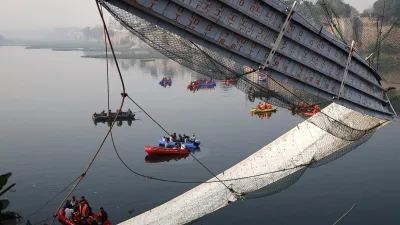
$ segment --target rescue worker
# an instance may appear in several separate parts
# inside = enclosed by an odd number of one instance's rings
[[[84,202],[88,202],[86,198],[83,196],[81,196],[81,198],[78,203],[81,204]]]
[[[90,211],[88,202],[87,201],[85,202],[84,203],[80,205],[79,210],[81,216],[85,219],[89,217],[90,215]]]
[[[183,135],[179,134],[179,142],[183,142],[184,141],[182,136]]]
[[[258,106],[257,104],[257,109],[261,109],[259,110],[263,109],[261,107],[261,102],[259,102]]]
[[[262,111],[263,110],[267,109],[267,104],[265,101],[261,106]]]
[[[102,206],[100,209],[99,215],[98,213],[97,221],[98,221],[100,225],[104,223],[104,222],[108,220],[108,216],[106,212],[103,208]]]

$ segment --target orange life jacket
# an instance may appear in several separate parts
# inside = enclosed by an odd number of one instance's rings
[[[79,207],[79,211],[82,217],[88,217],[89,215],[89,208],[88,204],[82,205],[84,206],[80,205]]]

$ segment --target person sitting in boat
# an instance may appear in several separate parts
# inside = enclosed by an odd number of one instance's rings
[[[171,135],[171,139],[169,139],[173,142],[176,142],[176,133],[174,133]]]
[[[167,141],[165,136],[163,136],[162,139],[163,142],[166,142]]]
[[[127,115],[132,115],[132,112],[129,108],[127,111]]]
[[[263,110],[267,109],[267,102],[264,102],[261,106],[262,111]]]
[[[184,140],[181,134],[177,135],[179,136],[179,142],[183,142]]]
[[[101,113],[101,115],[105,115],[105,111],[104,109]]]
[[[271,110],[272,109],[272,105],[268,103],[267,105],[267,109]]]
[[[68,219],[72,220],[74,217],[74,213],[73,215],[74,210],[71,204],[68,204],[67,208],[64,210],[64,216]]]
[[[257,104],[257,109],[261,109],[260,110],[262,109],[261,104],[261,102],[259,102],[258,106]]]
[[[196,138],[195,139],[195,134],[193,133],[191,138],[190,139],[191,142],[195,142]]]
[[[107,221],[108,220],[108,216],[106,212],[103,207],[100,207],[100,212],[98,214],[97,221],[100,225]]]
[[[81,216],[85,219],[86,219],[91,215],[90,212],[90,208],[88,202],[86,202],[88,201],[84,202],[81,204],[80,204],[79,208],[79,212]]]
[[[187,134],[183,134],[183,142],[185,142],[186,143],[188,139],[188,136],[185,135]]]
[[[176,148],[180,148],[181,147],[181,143],[180,142],[176,142],[175,146],[173,147]]]

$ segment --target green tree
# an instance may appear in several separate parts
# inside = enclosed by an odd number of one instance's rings
[[[20,221],[21,217],[18,213],[8,211],[6,212],[1,212],[3,211],[8,207],[10,203],[9,200],[5,199],[0,199],[0,225],[5,224],[16,224]],[[0,197],[12,189],[16,184],[14,183],[10,185],[6,188],[3,191],[3,187],[7,184],[8,180],[12,174],[11,173],[7,173],[7,174],[0,175]]]
[[[400,1],[398,0],[377,0],[373,5],[373,12],[376,17],[382,16],[388,20],[399,17],[400,9]]]

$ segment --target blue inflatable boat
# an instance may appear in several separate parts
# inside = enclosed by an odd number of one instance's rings
[[[205,87],[209,86],[207,87],[216,86],[216,82],[211,82],[213,83],[207,83],[209,84],[202,83],[198,85],[202,87]]]
[[[194,149],[198,148],[198,147],[200,144],[200,142],[198,141],[195,142],[197,143],[191,142],[184,143],[188,149]],[[176,144],[176,142],[169,142],[168,145],[170,147],[174,147]],[[165,143],[162,139],[161,139],[159,139],[159,145],[163,145],[164,147]],[[182,141],[181,143],[183,143]]]

